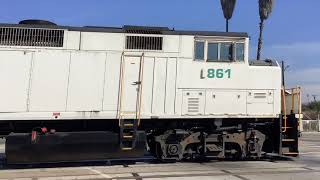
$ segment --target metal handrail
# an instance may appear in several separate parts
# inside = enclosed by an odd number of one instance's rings
[[[282,102],[283,108],[284,124],[284,128],[282,132],[285,133],[287,130],[287,119],[286,104],[286,94],[285,89],[286,88],[282,87],[282,100],[283,98]]]
[[[140,125],[141,117],[142,101],[143,84],[144,68],[144,53],[143,53],[140,60],[139,75],[139,83],[140,81],[139,87],[140,85],[139,89],[138,100],[138,105],[136,114],[136,118],[138,122],[137,124],[138,126]]]
[[[301,116],[302,112],[301,107],[301,87],[295,87],[297,88],[293,88],[289,89],[289,93],[291,90],[291,94],[290,94],[292,99],[291,102],[291,113],[294,113],[295,107],[295,96],[299,97],[298,98],[298,112],[299,116],[298,121],[300,125],[301,123]],[[286,91],[283,87],[282,89],[282,99],[283,107],[284,123],[283,132],[286,132],[288,127],[287,126],[287,117],[286,100]]]
[[[121,116],[122,116],[121,114],[122,110],[123,88],[123,79],[124,79],[123,75],[125,66],[124,65],[124,51],[121,56],[120,68],[120,72],[119,87],[119,92],[118,105],[118,109],[117,118],[119,121],[119,127],[121,124]]]
[[[142,98],[143,81],[144,67],[144,54],[143,52],[141,56],[131,56],[130,54],[130,57],[140,57],[139,77],[139,90],[137,98],[136,107],[136,112],[134,112],[136,117],[136,119],[138,122],[138,127],[140,124],[141,116]],[[125,66],[124,59],[125,55],[123,51],[121,58],[120,69],[119,92],[118,105],[118,111],[117,118],[119,121],[119,126],[121,125],[122,111],[123,100],[124,88],[123,89],[124,83],[124,76]]]

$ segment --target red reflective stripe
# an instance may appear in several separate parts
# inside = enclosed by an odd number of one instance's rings
[[[42,133],[46,133],[48,131],[46,127],[42,127],[44,128],[41,128]]]
[[[56,116],[60,116],[60,112],[55,112],[51,115]]]
[[[34,142],[36,141],[36,137],[37,133],[36,131],[32,131],[31,136],[31,141]]]

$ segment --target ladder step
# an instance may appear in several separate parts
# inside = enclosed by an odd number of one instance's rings
[[[125,135],[121,137],[124,137],[122,138],[129,139],[133,139],[134,136],[130,135]]]
[[[137,120],[135,119],[120,119],[119,122],[120,120],[119,126],[120,124],[120,144],[121,150],[125,151],[129,151],[134,149],[135,148],[137,128]]]
[[[133,127],[135,125],[131,123],[127,123],[122,126],[127,127]]]
[[[285,152],[287,153],[283,153],[283,155],[290,156],[296,156],[300,154],[297,152]]]
[[[120,116],[129,115],[136,115],[136,112],[131,112],[127,111],[129,112],[122,112],[121,111]]]
[[[295,142],[297,140],[293,139],[282,139],[282,142]]]

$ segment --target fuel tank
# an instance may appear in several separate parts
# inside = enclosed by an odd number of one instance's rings
[[[6,147],[5,152],[8,165],[9,164],[23,164],[46,163],[71,162],[92,161],[96,161],[113,159],[132,158],[136,158],[143,157],[145,148],[145,132],[139,130],[137,133],[135,147],[131,150],[122,150],[119,144],[119,134],[111,132],[102,132],[63,132],[49,133],[38,135],[33,138],[31,133],[13,133],[6,137]]]

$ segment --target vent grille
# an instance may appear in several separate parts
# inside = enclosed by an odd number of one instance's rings
[[[162,32],[158,30],[152,30],[144,29],[146,30],[140,29],[129,29],[125,31],[127,32],[125,33],[138,34],[162,34]]]
[[[63,47],[64,37],[64,30],[44,29],[19,28],[0,28],[0,45],[5,46],[29,46],[50,47]]]
[[[124,29],[126,33],[139,34],[163,34],[163,31],[169,31],[171,30],[167,27],[155,27],[139,26],[134,26],[127,25],[123,26],[123,28]]]
[[[145,50],[162,50],[163,42],[163,37],[159,37],[141,36],[127,36],[126,39],[126,49],[130,49]]]
[[[254,93],[254,98],[262,99],[267,98],[267,94],[265,93]]]
[[[191,113],[198,113],[200,110],[200,106],[199,108],[200,103],[200,99],[198,98],[188,98],[188,112]]]

